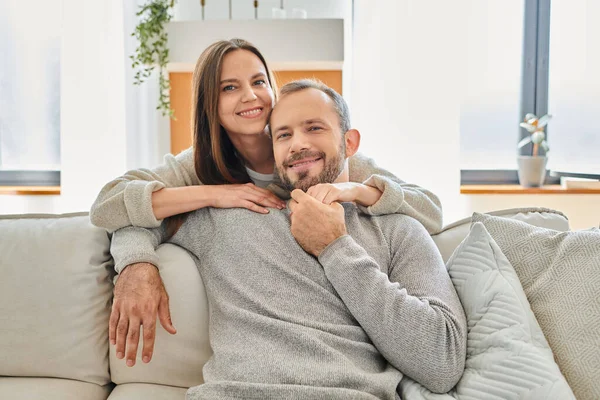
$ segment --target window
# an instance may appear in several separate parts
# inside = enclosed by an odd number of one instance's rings
[[[60,52],[62,9],[62,0],[40,0],[25,2],[18,0],[5,0],[0,3],[0,85],[0,185],[58,185],[60,180]]]
[[[600,114],[600,26],[597,22],[600,18],[600,2],[596,0],[553,0],[551,6],[549,76],[549,91],[548,108],[554,117],[548,128],[551,153],[548,162],[550,168],[575,172],[600,173],[600,122],[597,118]]]
[[[539,116],[550,113],[554,118],[546,130],[550,149],[548,168],[567,169],[574,172],[589,172],[600,169],[597,155],[600,148],[600,130],[591,117],[600,113],[600,77],[597,72],[600,68],[600,28],[595,22],[600,16],[600,3],[595,0],[470,0],[467,85],[461,104],[461,183],[514,183],[518,182],[516,170],[517,142],[528,133],[518,126],[526,113],[532,112]],[[524,147],[521,154],[529,154],[532,148]]]

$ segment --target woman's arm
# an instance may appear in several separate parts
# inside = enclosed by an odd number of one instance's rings
[[[127,226],[136,226],[148,228],[158,227],[164,218],[210,206],[222,208],[243,207],[256,212],[267,213],[266,207],[276,207],[281,208],[285,205],[273,193],[252,184],[232,185],[202,185],[195,172],[193,150],[190,148],[175,156],[168,154],[164,156],[164,163],[153,169],[144,169],[132,170],[110,182],[103,187],[91,208],[90,217],[92,223],[111,232]]]
[[[150,228],[160,226],[161,220],[165,215],[156,216],[153,207],[153,195],[165,188],[188,187],[181,191],[172,193],[168,191],[163,193],[162,199],[159,197],[157,202],[160,208],[161,201],[168,204],[187,203],[180,198],[188,199],[195,198],[193,191],[201,184],[195,172],[193,157],[193,149],[189,148],[176,156],[169,154],[165,155],[163,164],[153,169],[140,169],[130,171],[106,184],[102,189],[93,204],[90,211],[90,218],[92,223],[97,226],[112,231],[131,225]]]
[[[402,214],[410,216],[420,222],[430,234],[438,233],[443,227],[441,203],[437,196],[430,191],[417,185],[406,183],[390,172],[377,166],[373,159],[359,153],[349,158],[350,181],[355,182],[360,182],[368,186],[379,189],[382,194],[376,202],[366,207],[357,201],[362,212],[373,215],[392,214]],[[378,198],[372,195],[371,199]]]

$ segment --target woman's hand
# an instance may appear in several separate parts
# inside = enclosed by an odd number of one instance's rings
[[[274,194],[266,189],[261,188],[251,183],[245,184],[211,185],[205,185],[204,188],[209,191],[211,200],[210,205],[216,208],[246,208],[252,211],[265,214],[269,212],[265,207],[269,207],[281,209],[286,208],[286,203],[280,199]]]
[[[373,205],[380,199],[382,192],[376,188],[359,183],[349,182],[342,182],[344,183],[318,184],[309,188],[307,194],[313,197],[317,200],[325,204],[330,204],[333,202],[355,202],[366,207]]]

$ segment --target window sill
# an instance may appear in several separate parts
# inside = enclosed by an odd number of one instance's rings
[[[61,195],[60,186],[0,186],[0,195]]]
[[[460,194],[475,194],[521,194],[519,195],[529,194],[600,194],[600,189],[595,189],[572,188],[568,189],[564,188],[560,185],[548,185],[538,188],[525,188],[519,185],[513,184],[509,184],[505,185],[460,185]]]

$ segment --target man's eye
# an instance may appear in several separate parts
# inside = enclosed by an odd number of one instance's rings
[[[291,136],[289,133],[284,133],[280,134],[277,138],[278,140]]]
[[[223,91],[230,91],[235,89],[236,88],[232,85],[227,85],[229,86],[225,86],[223,89]]]
[[[321,130],[322,128],[317,126],[313,126],[309,128],[308,131],[312,131]]]

